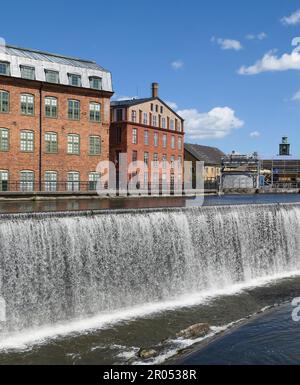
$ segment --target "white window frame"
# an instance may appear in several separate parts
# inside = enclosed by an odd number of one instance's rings
[[[7,170],[0,170],[0,191],[3,192],[9,191],[9,171]]]
[[[45,171],[44,179],[45,191],[48,192],[55,192],[57,191],[57,187],[58,173],[55,171]]]
[[[34,152],[34,142],[35,138],[34,131],[28,130],[23,130],[21,131],[20,132],[20,151],[23,152]]]
[[[71,155],[80,155],[80,135],[76,134],[68,134],[67,141],[67,153]]]
[[[34,184],[35,176],[33,171],[31,170],[22,170],[20,173],[20,191],[25,192],[33,192],[34,190]]]
[[[73,191],[77,192],[80,191],[80,173],[76,171],[72,171],[67,173],[67,191],[69,192],[73,192]]]

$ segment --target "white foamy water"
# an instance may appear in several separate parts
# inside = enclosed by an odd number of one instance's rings
[[[1,247],[0,270],[2,286],[1,293],[7,304],[7,321],[4,332],[0,339],[0,350],[22,349],[68,335],[92,332],[122,322],[177,308],[196,306],[218,296],[235,294],[247,288],[265,285],[277,279],[300,275],[300,205],[260,205],[114,213],[92,216],[57,215],[14,216],[0,219],[0,241]]]
[[[124,322],[132,321],[132,320],[157,314],[163,312],[187,307],[191,307],[206,303],[220,296],[237,294],[247,289],[264,286],[273,283],[278,280],[300,276],[300,271],[287,274],[279,274],[276,276],[258,279],[243,285],[239,284],[222,290],[200,293],[196,293],[185,296],[172,301],[145,305],[139,307],[108,313],[103,313],[93,317],[48,327],[25,330],[21,332],[5,336],[0,339],[0,351],[11,350],[24,350],[38,344],[40,345],[48,343],[52,340],[68,336],[95,332],[104,329],[110,328],[114,325]],[[181,347],[185,347],[203,340],[179,340],[183,345],[187,342],[189,344]],[[227,329],[232,324],[213,329],[217,333]],[[160,359],[165,360],[173,355]]]

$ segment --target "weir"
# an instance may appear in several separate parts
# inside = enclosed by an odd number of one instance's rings
[[[0,215],[0,293],[6,302],[7,320],[3,327],[3,333],[12,332],[90,317],[97,314],[157,302],[169,301],[188,294],[226,288],[238,283],[246,283],[256,279],[300,270],[300,204],[230,206],[178,209],[43,214]]]

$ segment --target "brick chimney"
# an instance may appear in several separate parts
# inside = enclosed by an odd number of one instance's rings
[[[152,98],[157,98],[158,96],[159,84],[157,83],[152,83]]]

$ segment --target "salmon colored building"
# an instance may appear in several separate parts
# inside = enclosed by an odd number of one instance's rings
[[[118,173],[119,169],[119,158],[120,154],[127,154],[127,163],[129,167],[128,174],[128,180],[134,177],[141,184],[145,186],[149,185],[150,180],[155,184],[174,184],[174,179],[180,182],[183,178],[184,142],[184,120],[162,100],[158,97],[158,83],[152,83],[152,95],[150,98],[115,101],[111,102],[110,154],[110,159],[116,166]],[[143,163],[148,166],[144,169],[139,165]]]
[[[99,176],[96,171],[97,166],[100,161],[109,159],[110,98],[113,94],[111,74],[94,62],[38,51],[6,46],[0,49],[0,191],[19,192],[44,191],[48,192],[65,191],[71,192],[95,190]]]

